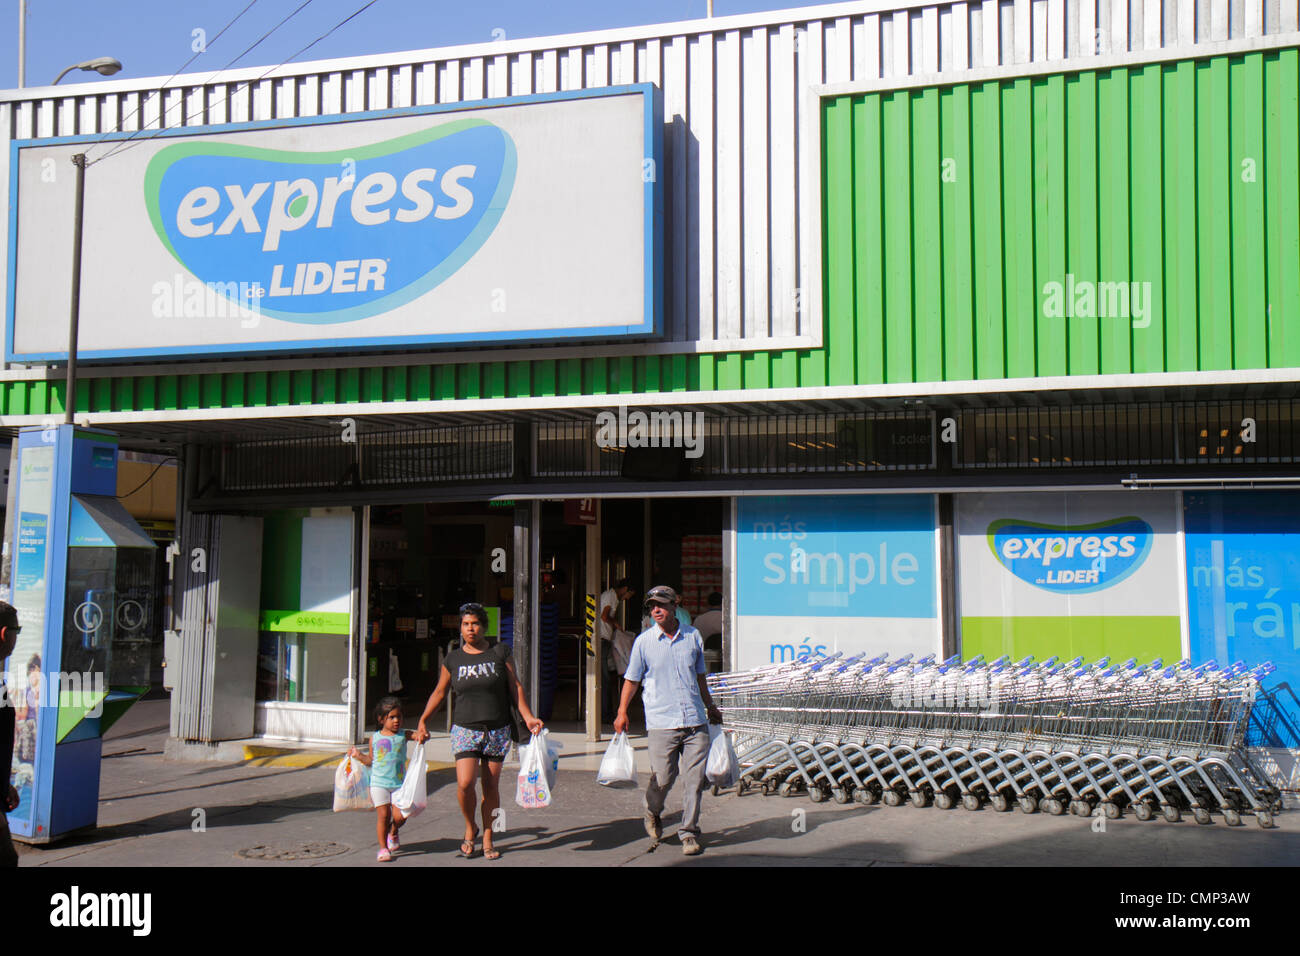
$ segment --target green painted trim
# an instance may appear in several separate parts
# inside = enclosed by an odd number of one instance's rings
[[[260,613],[259,626],[261,631],[272,632],[349,635],[351,631],[351,616],[346,612],[330,612],[291,610],[265,610]]]
[[[1067,661],[1081,655],[1090,662],[1107,655],[1117,663],[1136,656],[1141,664],[1159,658],[1171,663],[1181,658],[1181,625],[1178,616],[1117,616],[1009,617],[962,617],[960,652],[965,659],[981,653],[991,660],[1006,654],[1015,659],[1030,655],[1042,661],[1055,655]]]

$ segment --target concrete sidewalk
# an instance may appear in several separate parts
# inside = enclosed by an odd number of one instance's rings
[[[641,825],[641,792],[598,787],[594,773],[606,744],[589,745],[577,735],[566,734],[553,806],[526,812],[513,804],[513,769],[507,765],[502,781],[505,832],[497,834],[500,861],[462,860],[455,855],[463,833],[452,769],[434,769],[429,778],[429,809],[402,830],[403,845],[392,866],[716,866],[865,865],[960,866],[1043,865],[1114,866],[1293,866],[1300,858],[1300,814],[1281,813],[1273,830],[1215,824],[1139,822],[1128,816],[1095,833],[1092,820],[981,811],[845,806],[758,794],[706,796],[702,821],[704,855],[685,859],[674,836],[680,794],[670,795],[664,844],[652,852]],[[258,761],[189,763],[163,759],[169,704],[164,700],[138,703],[107,735],[101,778],[100,827],[95,831],[45,848],[19,845],[21,867],[377,865],[374,816],[369,813],[331,813],[332,783],[337,754],[318,766],[256,765]],[[643,752],[639,758],[644,783],[646,763]]]

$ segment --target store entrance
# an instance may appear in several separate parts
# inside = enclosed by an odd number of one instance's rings
[[[585,653],[586,597],[590,586],[596,601],[597,633],[601,632],[601,612],[609,603],[615,627],[634,637],[652,624],[643,611],[644,594],[651,587],[663,584],[673,587],[682,598],[682,620],[700,623],[710,670],[721,670],[722,595],[724,590],[722,536],[727,498],[619,498],[596,502],[564,501],[542,502],[539,547],[539,715],[545,720],[573,722],[586,721],[590,683],[587,678],[591,658]],[[601,644],[601,683],[599,704],[602,725],[612,725],[621,688],[620,656],[609,639]],[[599,521],[598,573],[593,587],[587,573],[587,530],[591,521]],[[634,730],[644,726],[639,695],[630,712]],[[626,600],[617,600],[617,585],[626,579],[633,592]],[[619,642],[624,650],[631,644],[628,636]]]

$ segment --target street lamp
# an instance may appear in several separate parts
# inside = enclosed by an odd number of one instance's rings
[[[105,76],[110,76],[122,70],[122,65],[117,59],[110,57],[99,57],[69,67],[61,72],[51,85],[57,85],[63,77],[73,70],[93,71]]]

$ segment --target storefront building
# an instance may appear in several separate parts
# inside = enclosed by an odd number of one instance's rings
[[[1022,0],[900,6],[871,2],[283,68],[208,85],[117,83],[0,95],[9,198],[6,369],[0,377],[3,425],[35,425],[62,414],[72,152],[89,152],[77,421],[119,432],[124,447],[176,453],[181,463],[172,735],[183,742],[268,737],[338,742],[354,738],[378,694],[425,695],[463,600],[490,605],[499,637],[512,641],[543,715],[572,720],[599,710],[585,646],[585,602],[621,579],[678,586],[692,615],[722,595],[721,663],[743,669],[816,652],[1274,661],[1281,681],[1300,682],[1300,404],[1300,35],[1294,2]],[[1257,738],[1284,762],[1297,712],[1282,706]],[[638,631],[638,597],[624,621]]]

